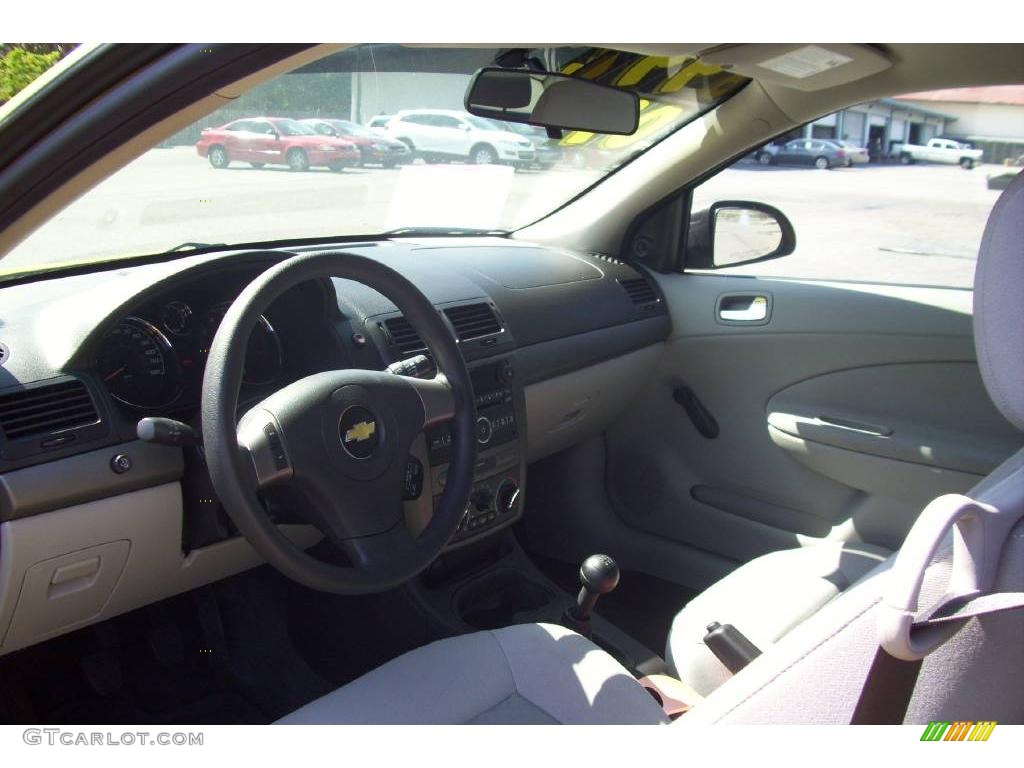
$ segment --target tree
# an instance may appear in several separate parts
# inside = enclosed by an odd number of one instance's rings
[[[73,44],[16,44],[2,43],[0,47],[0,104],[3,104],[41,75],[74,47]]]

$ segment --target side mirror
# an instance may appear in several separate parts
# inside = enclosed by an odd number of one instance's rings
[[[792,224],[782,212],[773,206],[751,201],[721,201],[713,204],[707,209],[691,214],[686,251],[686,267],[693,269],[714,269],[769,260],[792,254],[796,246],[796,237]]]
[[[516,123],[525,123],[545,127],[607,134],[630,135],[637,131],[639,116],[639,101],[637,93],[561,74],[541,71],[486,68],[476,74],[470,84],[465,97],[465,109],[473,115]]]

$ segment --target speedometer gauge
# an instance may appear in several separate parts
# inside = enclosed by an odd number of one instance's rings
[[[177,397],[180,377],[177,362],[169,341],[156,327],[138,317],[127,317],[116,325],[103,340],[96,362],[97,372],[114,397],[127,405],[143,408],[154,408],[167,405]]]

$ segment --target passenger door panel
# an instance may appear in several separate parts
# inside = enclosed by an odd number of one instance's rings
[[[804,536],[858,539],[895,548],[924,504],[940,493],[966,490],[1020,445],[1020,436],[998,413],[985,393],[974,357],[970,291],[854,283],[832,283],[705,274],[656,275],[671,312],[674,329],[656,376],[607,434],[609,493],[618,514],[629,526],[698,548],[732,562],[743,562],[768,551],[798,545]],[[771,311],[761,323],[728,322],[721,317],[722,298],[764,296]],[[675,394],[687,387],[720,426],[716,437],[702,435]]]

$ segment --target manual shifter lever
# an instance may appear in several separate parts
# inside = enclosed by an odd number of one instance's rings
[[[587,558],[580,567],[581,589],[578,596],[576,605],[566,611],[563,617],[563,624],[588,638],[591,634],[591,614],[600,596],[613,591],[619,582],[620,572],[617,564],[611,557],[601,554],[596,554]]]

